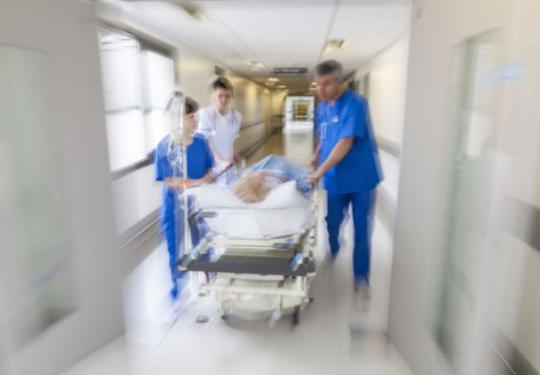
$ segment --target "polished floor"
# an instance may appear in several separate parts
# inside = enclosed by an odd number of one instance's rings
[[[412,374],[385,336],[392,250],[391,238],[380,223],[376,223],[373,236],[372,284],[373,294],[369,305],[355,299],[352,289],[352,274],[350,241],[352,228],[349,221],[344,228],[344,249],[332,267],[321,262],[326,248],[322,245],[318,254],[318,271],[313,283],[313,294],[315,301],[308,309],[302,312],[300,325],[293,327],[289,319],[284,319],[271,328],[265,320],[248,321],[236,319],[226,322],[221,320],[212,296],[200,296],[193,294],[186,305],[179,311],[177,320],[169,321],[171,308],[164,301],[167,291],[167,252],[162,244],[141,264],[125,282],[127,334],[105,346],[69,370],[63,375],[86,375],[109,374],[119,375],[220,374],[282,374],[286,375],[349,374],[391,375]],[[284,154],[303,164],[308,164],[312,141],[308,134],[275,135],[250,158],[251,163],[270,153]],[[209,317],[209,322],[196,323],[198,316]]]

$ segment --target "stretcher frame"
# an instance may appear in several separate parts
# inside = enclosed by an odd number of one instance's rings
[[[292,321],[295,326],[300,322],[300,311],[306,308],[313,300],[310,294],[311,284],[316,272],[315,261],[315,253],[317,246],[319,202],[319,191],[315,188],[310,197],[311,220],[304,232],[258,239],[245,239],[228,237],[224,234],[208,233],[190,253],[180,257],[179,268],[184,271],[212,273],[213,277],[205,284],[196,286],[203,292],[213,294],[218,301],[221,319],[227,320],[242,311],[246,317],[245,301],[263,297],[273,301],[272,305],[257,311],[252,311],[251,318],[260,315],[269,316],[269,324],[273,326],[287,314],[292,314]],[[220,249],[215,256],[217,260],[208,253],[210,249]],[[216,214],[205,209],[202,214]]]

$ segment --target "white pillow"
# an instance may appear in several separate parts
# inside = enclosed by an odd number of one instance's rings
[[[196,188],[190,189],[188,194],[196,196],[198,206],[201,208],[222,208],[239,207],[246,204],[236,196],[230,188],[225,188],[213,184],[209,185],[204,185]]]
[[[269,209],[286,208],[302,206],[307,204],[308,200],[297,190],[295,181],[289,181],[279,185],[270,191],[267,196],[262,202],[254,203],[248,203],[244,202],[235,195],[231,188],[226,188],[220,187],[214,184],[210,185],[206,185],[196,188],[190,189],[188,193],[195,196],[200,208],[248,208]]]

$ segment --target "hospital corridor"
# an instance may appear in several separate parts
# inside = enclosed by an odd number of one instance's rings
[[[369,311],[364,312],[361,307],[355,306],[352,297],[350,261],[351,249],[346,249],[335,269],[320,270],[312,287],[313,304],[301,315],[301,324],[294,328],[289,318],[285,319],[274,326],[269,325],[267,319],[231,319],[225,325],[220,317],[217,303],[208,296],[195,296],[181,311],[176,322],[168,322],[166,311],[159,311],[150,290],[144,297],[144,289],[160,288],[161,272],[167,261],[166,249],[161,245],[137,268],[131,278],[133,292],[136,296],[130,309],[148,312],[147,321],[142,323],[131,339],[138,340],[140,347],[133,348],[126,344],[126,338],[120,338],[105,346],[91,356],[63,374],[149,374],[157,371],[161,374],[177,374],[180,360],[182,372],[190,374],[208,374],[216,372],[227,374],[268,374],[277,372],[285,374],[305,373],[329,374],[340,368],[340,373],[399,374],[411,374],[410,370],[391,345],[387,343],[385,332],[391,256],[391,240],[386,230],[376,223],[373,244],[378,252],[374,253],[372,282],[374,290]],[[283,150],[284,142],[281,135],[275,135],[262,148],[261,152],[278,153]],[[302,147],[302,134],[295,134],[294,142]],[[208,323],[196,323],[199,316],[209,317]],[[240,352],[247,360],[236,360]],[[161,286],[162,291],[166,291],[166,284]],[[309,155],[309,149],[301,150]],[[362,314],[354,316],[358,310]]]
[[[271,375],[367,374],[372,375],[540,375],[540,14],[539,0],[85,0],[0,0],[0,375]]]

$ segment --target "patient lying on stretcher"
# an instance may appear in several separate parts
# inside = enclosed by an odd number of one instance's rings
[[[308,178],[309,171],[280,156],[271,155],[245,169],[236,180],[227,187],[223,187],[216,184],[210,184],[190,189],[190,193],[197,203],[197,208],[206,214],[206,220],[199,216],[195,217],[198,222],[205,222],[205,230],[200,231],[205,234],[209,226],[216,233],[221,233],[234,238],[249,238],[253,239],[276,236],[280,236],[292,233],[302,233],[311,223],[311,207],[309,198],[312,191]]]
[[[296,183],[296,188],[307,197],[311,191],[311,186],[308,179],[309,174],[307,170],[297,165],[284,157],[275,155],[270,155],[246,169],[241,176],[233,183],[232,188],[235,195],[243,201],[247,203],[253,203],[262,202],[271,190],[283,183],[294,180]]]

